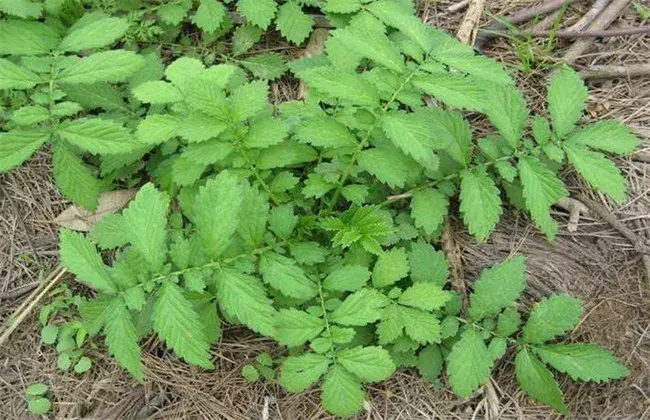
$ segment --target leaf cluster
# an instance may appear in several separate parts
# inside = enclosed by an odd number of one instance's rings
[[[584,127],[578,124],[589,94],[577,74],[565,66],[549,81],[547,115],[531,115],[508,70],[417,19],[410,1],[394,0],[253,2],[179,1],[147,5],[134,1],[133,16],[105,1],[102,9],[80,13],[79,5],[50,11],[51,2],[18,1],[13,9],[0,0],[0,11],[15,16],[0,22],[0,91],[9,116],[0,135],[0,173],[17,167],[46,143],[52,152],[55,179],[64,196],[92,211],[101,192],[122,186],[142,185],[126,210],[104,217],[89,235],[61,230],[61,263],[94,292],[76,301],[81,317],[74,331],[103,338],[111,356],[140,382],[146,379],[139,342],[153,334],[180,358],[205,370],[215,367],[210,347],[220,341],[223,323],[240,324],[289,348],[280,364],[278,382],[291,393],[318,387],[326,410],[346,417],[363,409],[364,384],[384,381],[399,368],[416,368],[425,379],[438,384],[443,373],[453,392],[465,399],[487,381],[495,364],[510,351],[515,353],[516,377],[528,395],[565,413],[567,409],[549,366],[578,380],[605,381],[628,374],[612,353],[592,344],[558,342],[583,316],[580,301],[558,294],[536,303],[524,323],[516,303],[525,287],[525,260],[517,255],[484,271],[474,284],[467,309],[447,282],[449,271],[445,255],[433,246],[457,210],[476,241],[488,240],[507,204],[527,213],[542,232],[552,239],[559,230],[549,208],[568,194],[560,173],[574,169],[596,190],[621,203],[626,197],[625,179],[607,154],[627,155],[639,142],[620,122],[602,121]],[[136,21],[153,12],[173,27],[188,19],[209,34],[220,34],[234,7],[249,22],[234,29],[231,48],[207,61],[193,56],[162,57],[159,50],[130,51],[129,33]],[[321,6],[335,24],[322,55],[285,62],[274,54],[247,55],[273,20],[284,37],[298,44],[310,34],[303,7]],[[306,98],[278,103],[270,100],[270,82],[288,70],[306,86]],[[495,129],[494,135],[476,139],[467,116],[485,117]],[[265,359],[245,370],[248,379],[273,378],[273,363]],[[34,20],[43,13],[52,19]]]

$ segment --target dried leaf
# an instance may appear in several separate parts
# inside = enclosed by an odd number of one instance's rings
[[[119,211],[135,196],[137,189],[128,189],[124,190],[117,190],[104,193],[99,197],[98,206],[96,212],[90,212],[80,206],[72,205],[57,216],[53,222],[61,226],[77,231],[88,232],[103,218]]]

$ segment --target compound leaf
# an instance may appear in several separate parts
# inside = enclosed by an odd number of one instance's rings
[[[581,301],[570,296],[562,294],[563,295],[553,295],[536,303],[531,312],[523,330],[523,341],[529,343],[542,343],[562,334],[577,325],[581,318],[583,313],[582,305]]]
[[[153,309],[152,317],[154,330],[161,339],[180,357],[184,358],[189,363],[209,369],[215,367],[210,360],[210,344],[203,332],[202,325],[199,315],[195,312],[190,301],[184,296],[181,287],[170,281],[166,281],[159,290]]]
[[[600,382],[605,382],[614,379],[619,379],[625,376],[629,375],[629,371],[618,359],[612,352],[595,344],[589,343],[549,344],[535,349],[535,351],[544,362],[552,366],[556,369],[569,375],[572,379],[577,380]]]
[[[484,383],[488,380],[493,365],[493,361],[480,333],[473,328],[469,328],[462,334],[460,339],[453,346],[447,358],[447,373],[449,382],[452,389],[455,394],[462,398],[466,398],[470,396]]]
[[[517,355],[515,359],[515,368],[516,378],[523,390],[534,399],[542,403],[550,405],[561,413],[567,414],[568,410],[563,401],[563,396],[558,384],[552,374],[528,349],[524,348]]]
[[[502,263],[493,266],[483,271],[473,287],[474,291],[470,296],[470,304],[469,313],[472,318],[477,320],[495,315],[519,297],[525,288],[526,282],[525,269],[526,269],[524,256],[517,256]]]

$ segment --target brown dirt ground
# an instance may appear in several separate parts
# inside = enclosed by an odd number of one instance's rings
[[[287,396],[273,383],[247,383],[240,375],[241,366],[261,352],[279,353],[272,343],[237,327],[227,329],[223,340],[214,350],[218,370],[207,373],[181,363],[152,339],[143,344],[149,381],[140,387],[99,350],[90,351],[95,365],[84,377],[57,372],[55,350],[40,343],[37,309],[16,329],[9,343],[0,349],[0,419],[27,418],[24,388],[35,381],[47,382],[51,387],[56,418],[195,418],[248,419],[252,418],[311,419],[327,418],[319,406],[316,391]],[[487,244],[477,245],[465,233],[456,234],[467,279],[473,278],[481,269],[517,251],[528,256],[529,280],[527,298],[538,298],[560,290],[568,292],[586,301],[585,316],[570,338],[593,341],[612,349],[633,371],[625,380],[605,385],[574,383],[561,374],[559,378],[574,418],[650,419],[650,310],[647,280],[640,257],[626,239],[595,216],[583,217],[575,234],[564,230],[552,244],[546,241],[522,215],[508,214]],[[24,167],[0,178],[0,322],[4,323],[28,294],[11,297],[52,271],[57,265],[57,234],[51,220],[67,205],[52,184],[48,154],[41,151]],[[466,401],[460,401],[444,389],[437,389],[402,371],[387,382],[371,387],[366,411],[357,417],[371,419],[477,418],[530,419],[560,417],[549,409],[534,404],[515,386],[511,362],[502,362],[483,391]],[[588,119],[613,118],[629,123],[645,141],[644,148],[650,152],[650,79],[591,81]],[[630,201],[618,208],[592,192],[592,197],[605,205],[637,235],[650,239],[650,163],[626,158],[619,163],[630,184]],[[648,37],[635,36],[597,41],[576,66],[649,62]],[[451,1],[429,1],[421,7],[423,20],[454,31],[464,13],[444,14]],[[543,110],[546,72],[543,68],[521,75],[519,85],[527,91],[529,103],[536,110]],[[502,39],[492,43],[486,53],[513,65],[519,62],[510,42]],[[533,3],[526,0],[487,1],[487,10],[500,16]],[[567,27],[586,11],[584,5],[571,7],[562,25]],[[622,26],[641,23],[631,8],[613,26]],[[282,83],[275,86],[276,97],[292,97],[296,86]],[[572,193],[587,191],[572,173],[565,174]],[[557,44],[547,62],[559,57],[566,43]],[[556,217],[565,227],[568,215],[558,209]]]

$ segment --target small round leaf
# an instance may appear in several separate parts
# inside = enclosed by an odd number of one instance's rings
[[[46,393],[48,389],[47,385],[43,383],[36,383],[31,385],[27,388],[25,392],[26,396],[31,397],[40,396]]]
[[[44,344],[50,345],[55,343],[59,332],[59,328],[54,325],[47,325],[42,328],[41,333],[41,339]]]
[[[91,368],[92,364],[92,360],[89,358],[84,356],[80,358],[80,359],[76,364],[74,368],[74,371],[79,374],[81,374],[87,371]]]
[[[50,410],[51,406],[51,402],[47,399],[42,397],[36,397],[38,398],[31,399],[28,403],[28,411],[33,414],[38,415],[46,414]]]

